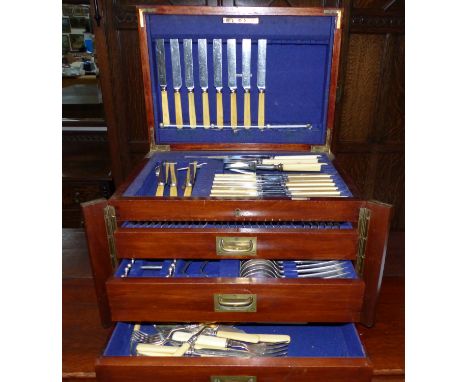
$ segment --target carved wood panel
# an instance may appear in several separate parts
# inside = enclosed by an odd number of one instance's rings
[[[381,58],[384,44],[384,37],[380,35],[351,35],[349,39],[349,43],[346,69],[342,100],[341,124],[339,128],[339,140],[342,142],[351,142],[356,143],[367,142],[372,134],[374,114],[376,109],[375,98],[379,86]]]

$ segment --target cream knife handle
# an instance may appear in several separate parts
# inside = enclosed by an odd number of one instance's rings
[[[165,89],[161,89],[161,94],[162,110],[162,114],[163,124],[166,126],[170,124],[169,114],[168,99],[167,90]]]
[[[290,164],[284,163],[286,164],[282,164],[282,170],[285,171],[290,171],[295,172],[302,171],[311,172],[316,171],[320,171],[323,164],[325,163],[320,163],[300,164]]]
[[[170,166],[171,179],[170,192],[170,196],[173,197],[177,197],[177,181],[175,167],[175,163],[171,163]]]
[[[283,164],[311,164],[318,163],[318,159],[316,158],[313,158],[309,159],[264,159],[262,160],[262,164],[274,165]]]
[[[196,120],[195,101],[194,94],[193,90],[192,90],[188,92],[189,112],[189,119],[191,128],[196,128]]]
[[[264,128],[265,124],[265,91],[263,90],[259,90],[258,103],[258,127],[260,128]]]
[[[179,357],[184,355],[189,349],[190,348],[190,344],[188,343],[183,343],[173,354],[173,356]]]
[[[176,352],[179,348],[178,346],[173,346],[159,345],[149,344],[139,343],[136,348],[138,352],[140,352],[145,351],[143,352],[163,353],[172,354]]]
[[[245,90],[244,95],[244,127],[248,129],[249,128],[251,127],[251,121],[250,102],[250,90]]]
[[[247,342],[250,343],[258,343],[260,340],[258,335],[254,334],[250,334],[238,332],[234,332],[218,330],[216,335],[219,337],[229,339]]]
[[[279,342],[284,343],[290,343],[291,339],[289,335],[280,335],[262,334],[257,334],[260,340],[260,342],[277,343]]]
[[[208,93],[207,91],[203,91],[202,94],[203,114],[203,122],[204,128],[209,128],[210,126],[210,119],[209,100]]]
[[[218,128],[223,128],[223,119],[224,121],[223,112],[223,95],[221,91],[217,91],[216,95],[217,105],[217,124]]]
[[[175,110],[176,120],[176,124],[177,128],[182,128],[183,126],[182,109],[181,102],[181,98],[180,91],[175,89],[174,94]]]
[[[163,184],[158,184],[155,196],[160,197],[164,196],[164,191],[165,185]]]
[[[192,186],[186,186],[185,189],[184,193],[184,197],[190,197],[192,192]]]
[[[230,107],[231,113],[231,127],[234,129],[238,128],[237,127],[238,122],[237,119],[237,94],[236,90],[232,90],[230,94],[230,103],[231,109]]]
[[[199,335],[194,345],[202,346],[203,348],[216,349],[225,349],[227,345],[227,339],[213,336],[203,335]],[[193,333],[187,332],[180,331],[182,332],[175,332],[172,336],[173,341],[183,342],[188,341],[191,337]]]
[[[281,155],[273,156],[272,160],[273,159],[303,159],[318,158],[322,156],[322,155],[318,154],[320,155]]]

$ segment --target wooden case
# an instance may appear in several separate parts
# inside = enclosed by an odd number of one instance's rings
[[[139,31],[150,147],[149,155],[108,201],[99,200],[83,204],[88,246],[102,322],[106,327],[117,321],[134,322],[252,322],[256,323],[279,322],[299,323],[310,322],[333,323],[359,322],[372,326],[382,276],[391,211],[391,207],[380,202],[361,200],[345,175],[337,172],[350,194],[347,198],[312,198],[305,200],[293,200],[276,198],[227,200],[198,196],[190,198],[157,197],[128,192],[150,167],[157,156],[166,155],[167,143],[158,141],[157,126],[162,120],[155,105],[147,35],[148,14],[232,17],[330,17],[334,24],[331,36],[330,69],[322,138],[327,138],[313,144],[293,143],[197,143],[183,142],[170,145],[170,153],[182,154],[189,151],[234,153],[251,152],[321,152],[331,161],[332,132],[341,34],[341,9],[285,8],[139,7]],[[121,357],[105,354],[97,362],[97,374],[100,381],[163,380],[188,381],[310,381],[370,381],[371,365],[363,350],[362,357],[305,357],[237,359],[221,358],[169,358]],[[327,259],[352,261],[357,278],[333,280],[317,279],[301,279],[185,278],[120,278],[117,263],[131,259],[246,259],[253,258],[276,259]],[[246,300],[249,309],[251,295],[255,297],[255,309],[218,311],[216,307],[217,296],[230,294]],[[311,230],[299,227],[301,222],[345,222],[351,226],[345,230]],[[137,225],[143,222],[175,222],[181,228],[145,228]],[[292,222],[293,228],[270,227],[266,222]],[[205,228],[199,222],[217,222],[216,228]],[[237,245],[239,238],[250,245]],[[256,245],[255,252],[250,247],[254,240]]]

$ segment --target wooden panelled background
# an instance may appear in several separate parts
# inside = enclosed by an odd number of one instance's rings
[[[339,163],[354,179],[363,196],[394,204],[395,210],[392,226],[393,230],[404,231],[404,0],[394,0],[225,0],[91,0],[94,17],[97,9],[101,18],[99,24],[94,24],[109,138],[113,178],[118,185],[148,150],[148,142],[138,45],[136,4],[160,5],[239,6],[283,6],[287,7],[336,6],[344,8],[343,41],[333,150]]]

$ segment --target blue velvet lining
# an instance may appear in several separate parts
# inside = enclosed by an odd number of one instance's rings
[[[172,151],[168,152],[155,153],[149,160],[143,169],[125,191],[123,196],[155,196],[157,181],[154,170],[156,165],[164,160],[177,162],[177,168],[182,167],[186,167],[190,161],[196,160],[200,163],[208,163],[198,169],[196,181],[192,191],[192,197],[209,197],[210,191],[215,173],[223,173],[223,161],[214,159],[202,159],[204,158],[193,159],[185,158],[185,156],[197,155],[199,156],[208,155],[232,155],[237,154],[232,152],[188,151]],[[322,171],[316,173],[331,174],[339,190],[345,197],[352,197],[352,194],[326,154],[322,156],[320,162],[327,163],[327,165],[322,166]],[[178,189],[178,195],[183,196],[183,186],[185,182],[186,171],[177,171]],[[169,197],[169,186],[166,186],[165,192],[165,196]],[[268,155],[268,154],[275,155],[275,153],[262,153]],[[263,171],[258,171],[259,175]]]
[[[300,222],[278,221],[263,221],[259,222],[253,221],[244,221],[238,222],[234,221],[220,222],[199,222],[181,221],[177,222],[153,221],[146,221],[142,222],[138,221],[127,221],[122,223],[122,228],[133,228],[174,229],[199,229],[197,228],[211,229],[293,229],[353,229],[352,223],[348,222]]]
[[[146,15],[151,80],[155,121],[155,133],[156,141],[163,144],[190,142],[203,143],[294,143],[321,144],[325,143],[327,120],[328,97],[334,34],[334,16],[261,16],[259,25],[231,24],[223,24],[221,16],[153,15]],[[241,38],[252,38],[251,83],[251,98],[252,124],[256,125],[258,105],[257,72],[257,39],[264,38],[268,39],[267,50],[266,93],[265,101],[266,123],[271,125],[292,124],[312,124],[312,129],[303,128],[290,130],[280,129],[248,130],[241,128],[234,133],[231,129],[193,129],[160,128],[159,124],[162,120],[160,92],[156,67],[155,40],[165,38],[166,73],[170,118],[172,125],[175,120],[173,87],[169,38],[180,38],[180,45],[183,85],[181,92],[183,119],[187,124],[189,119],[187,90],[185,84],[182,38],[189,38],[193,39],[193,49],[195,92],[197,123],[201,125],[202,115],[201,90],[199,86],[198,48],[197,39],[205,37],[208,41],[208,59],[210,119],[212,123],[216,120],[216,93],[213,83],[213,69],[212,38],[223,38],[223,84],[224,125],[230,125],[230,96],[227,84],[227,63],[226,38],[237,38],[237,73],[241,73],[242,53]],[[237,96],[239,126],[243,124],[243,90],[239,78]]]
[[[291,342],[288,349],[288,357],[347,358],[362,358],[366,356],[354,324],[349,323],[345,324],[311,325],[262,325],[258,324],[252,325],[235,325],[240,329],[248,333],[277,334],[282,334],[291,336]],[[130,338],[133,328],[133,324],[119,322],[116,326],[109,342],[104,352],[104,356],[130,356]],[[142,325],[140,329],[150,334],[155,332],[153,325]]]
[[[177,261],[173,277],[178,278],[201,277],[239,277],[240,265],[240,260],[183,260],[181,259]],[[127,277],[165,277],[173,260],[135,260]],[[284,261],[284,270],[286,278],[297,278],[298,276],[296,264],[292,261]],[[357,277],[352,262],[347,260],[342,260],[341,265],[348,274],[340,278],[349,279],[357,279]],[[115,274],[116,278],[124,275],[124,271],[130,260],[124,259],[120,264]],[[144,270],[140,268],[144,265],[162,265],[162,270]],[[186,270],[184,271],[187,261],[191,262]]]

